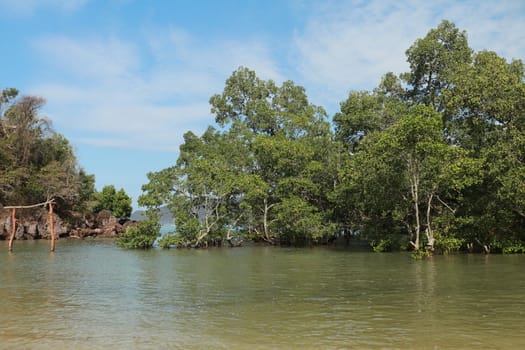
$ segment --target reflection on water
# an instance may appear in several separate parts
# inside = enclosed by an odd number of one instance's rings
[[[150,349],[174,348],[187,349],[332,349],[349,348],[388,349],[525,348],[525,308],[525,256],[491,256],[471,255],[441,256],[417,262],[404,254],[358,253],[324,248],[308,249],[290,249],[270,247],[249,247],[232,249],[131,251],[118,248],[110,241],[59,241],[56,253],[50,254],[46,242],[16,242],[14,253],[7,253],[7,243],[0,241],[0,348],[75,349],[129,348]]]

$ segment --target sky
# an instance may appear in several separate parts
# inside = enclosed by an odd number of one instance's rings
[[[198,135],[215,122],[208,103],[211,96],[222,92],[227,78],[242,65],[254,70],[260,78],[273,80],[278,83],[288,80],[305,87],[311,103],[324,107],[331,118],[350,91],[374,89],[386,72],[402,73],[408,71],[405,50],[445,18],[467,32],[469,44],[475,51],[490,50],[507,59],[525,59],[525,0],[428,1],[350,0],[208,0],[0,0],[0,88],[15,87],[24,95],[35,95],[47,99],[42,114],[52,121],[54,130],[64,135],[73,145],[79,164],[89,173],[95,175],[97,190],[108,184],[123,189],[134,199],[134,208],[142,187],[147,181],[146,173],[172,166],[176,161],[183,134],[191,130]]]

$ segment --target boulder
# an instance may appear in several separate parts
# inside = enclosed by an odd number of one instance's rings
[[[0,240],[4,240],[8,238],[9,234],[9,230],[7,228],[7,223],[9,219],[8,217],[4,216],[0,216],[0,235]],[[0,212],[0,215],[2,214],[1,210]]]
[[[39,233],[40,238],[45,239],[49,239],[50,235],[47,221],[39,221],[37,225],[38,235]]]
[[[136,225],[136,222],[128,221],[121,222],[106,209],[96,214],[90,214],[84,215],[80,213],[73,213],[68,219],[68,223],[64,222],[55,212],[54,217],[55,238],[69,237],[82,239],[90,236],[94,237],[113,238],[121,236],[124,231],[131,225]],[[15,239],[19,240],[30,239],[50,239],[49,224],[49,218],[47,210],[40,209],[30,212],[24,212],[21,218],[22,213],[17,213],[17,230],[15,234]],[[0,211],[0,240],[8,240],[11,233],[11,218],[7,211]]]
[[[102,210],[96,215],[95,222],[96,227],[102,228],[110,224],[110,221],[116,221],[116,219],[109,210]]]
[[[32,239],[39,238],[38,229],[38,223],[33,221],[25,224],[24,226],[26,234],[27,235],[31,237]]]
[[[22,225],[17,225],[17,226],[15,234],[15,239],[20,240],[26,239],[25,234],[25,227]]]
[[[108,238],[113,238],[117,237],[121,235],[123,231],[123,226],[119,223],[117,218],[113,216],[110,216],[106,221],[105,219],[105,224],[101,227],[102,233],[101,237]]]

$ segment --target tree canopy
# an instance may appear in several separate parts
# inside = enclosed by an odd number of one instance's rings
[[[95,203],[93,209],[96,213],[102,210],[107,210],[111,212],[115,217],[122,218],[129,218],[132,212],[131,199],[122,188],[117,191],[114,185],[107,185],[102,188],[101,192],[95,193]]]
[[[371,241],[376,250],[407,249],[447,252],[454,249],[516,251],[525,251],[524,153],[525,147],[525,88],[523,63],[519,60],[508,61],[491,51],[476,52],[469,47],[467,33],[448,21],[443,21],[406,50],[410,71],[398,74],[387,72],[373,91],[351,91],[330,123],[323,108],[310,104],[304,88],[287,81],[279,85],[273,81],[260,79],[254,71],[241,66],[226,81],[224,90],[210,98],[211,111],[215,116],[216,126],[210,126],[203,135],[186,132],[176,165],[148,175],[149,183],[144,185],[139,203],[149,208],[152,218],[159,206],[168,205],[175,217],[176,233],[179,238],[198,246],[213,240],[228,240],[240,236],[273,243],[306,244],[325,242],[344,232],[351,232]]]
[[[44,117],[40,112],[45,103],[43,98],[32,96],[19,96],[18,90],[11,88],[3,89],[0,101],[0,203],[15,205],[19,205],[43,202],[53,198],[58,204],[57,208],[59,213],[65,215],[72,211],[81,211],[87,209],[87,204],[94,194],[94,176],[88,174],[79,166],[71,145],[65,137],[53,130],[50,120]]]
[[[0,204],[7,206],[21,206],[53,200],[56,206],[56,213],[62,218],[72,223],[77,220],[82,223],[89,214],[106,209],[119,218],[129,218],[132,210],[130,197],[121,189],[117,191],[113,185],[105,186],[100,193],[95,190],[95,176],[87,173],[78,163],[70,143],[64,136],[54,130],[50,120],[40,113],[45,103],[44,98],[33,96],[19,96],[18,89],[8,88],[3,90],[0,99]]]

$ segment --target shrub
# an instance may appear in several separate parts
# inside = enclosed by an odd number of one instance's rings
[[[437,251],[442,253],[443,254],[447,254],[454,251],[458,251],[465,242],[465,240],[463,239],[451,237],[438,237],[435,241],[434,246]]]
[[[125,231],[121,237],[117,238],[116,243],[120,246],[127,248],[134,249],[148,249],[152,247],[156,239],[160,234],[160,222],[153,220],[146,220],[141,222],[136,226],[131,226]]]
[[[514,242],[516,243],[512,243],[502,248],[503,255],[504,254],[525,254],[525,246],[520,242]]]
[[[374,252],[384,252],[391,251],[392,249],[392,240],[389,238],[383,238],[385,239],[372,240],[370,244]]]
[[[158,242],[159,247],[164,248],[166,248],[177,247],[183,243],[183,238],[177,235],[171,234],[165,234]]]

